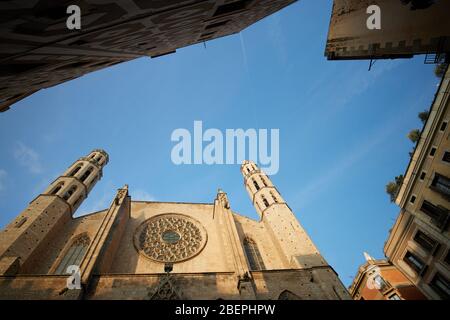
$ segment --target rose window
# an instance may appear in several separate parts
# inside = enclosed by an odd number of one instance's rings
[[[206,243],[207,237],[206,232],[199,222],[187,216],[176,214],[164,214],[148,219],[137,228],[134,239],[135,245],[139,252],[150,259],[160,262],[177,262],[189,259],[198,254],[203,248]]]

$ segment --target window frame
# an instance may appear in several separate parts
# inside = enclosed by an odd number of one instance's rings
[[[428,157],[434,158],[436,155],[438,149],[436,145],[432,145],[428,153]],[[434,150],[433,154],[431,154],[433,150]]]
[[[444,290],[434,283],[436,280],[436,278],[441,278],[438,280],[440,280],[446,283],[447,285],[447,289],[449,289],[450,287],[450,281],[443,275],[439,272],[436,272],[433,276],[428,284],[430,287],[441,299],[446,300],[450,299],[450,295],[447,291],[447,294]]]
[[[441,230],[444,230],[447,226],[450,219],[449,213],[448,215],[447,209],[439,205],[437,205],[425,199],[423,199],[422,203],[419,209],[422,213],[424,213],[427,217],[431,219],[432,224],[434,225]],[[424,209],[424,205],[429,209],[431,210]]]
[[[419,181],[425,181],[425,179],[427,175],[427,171],[423,170],[422,170],[420,175],[419,176]],[[422,175],[424,175],[423,179],[422,176]]]
[[[420,246],[423,250],[429,254],[434,255],[441,244],[435,239],[424,232],[422,230],[418,229],[415,233],[413,239],[414,242]],[[429,247],[427,247],[423,244],[425,244],[428,242]],[[418,241],[418,239],[420,240],[422,241]]]
[[[419,276],[422,276],[425,272],[427,268],[427,266],[425,262],[424,262],[422,258],[418,257],[418,255],[407,249],[404,255],[402,260]],[[413,262],[407,258],[408,255],[421,264],[420,268]]]
[[[83,165],[84,164],[78,164],[76,167],[71,170],[68,176],[71,177],[75,177],[76,174],[82,169]]]
[[[430,182],[429,188],[438,193],[444,197],[448,199],[450,199],[450,178],[438,172],[434,172],[433,178]],[[446,192],[448,188],[448,193],[446,193]]]
[[[243,242],[243,246],[244,252],[246,256],[249,268],[252,271],[259,271],[266,270],[265,264],[260,251],[255,241],[249,237],[245,237]]]
[[[63,189],[65,184],[63,180],[62,182],[57,183],[50,192],[50,195],[57,195],[59,191],[60,192]]]
[[[91,240],[87,233],[82,233],[73,238],[66,250],[64,250],[64,254],[58,260],[55,268],[52,274],[60,275],[64,275],[68,274],[66,269],[71,265],[76,265],[80,267],[82,262],[86,255],[88,250],[91,243]]]
[[[445,164],[448,165],[450,165],[450,152],[449,150],[444,150],[441,161]],[[444,160],[446,154],[448,154],[449,155],[449,159],[448,159],[449,161]]]
[[[388,296],[388,300],[402,300],[400,296],[400,294],[399,296],[396,292]],[[397,299],[391,299],[395,296],[399,298]]]
[[[80,181],[83,183],[85,183],[93,172],[94,171],[94,167],[92,166],[88,167],[87,169],[80,178]]]
[[[256,190],[257,193],[259,190],[261,190],[261,188],[256,180],[256,178],[255,180],[253,176],[251,179],[253,183],[253,185]]]

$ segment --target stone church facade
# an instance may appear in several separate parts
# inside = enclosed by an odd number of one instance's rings
[[[268,177],[252,161],[245,161],[241,167],[245,187],[260,217],[259,222],[232,212],[226,193],[220,190],[212,203],[177,203],[131,200],[127,186],[120,188],[108,209],[74,218],[73,214],[102,175],[102,170],[109,160],[106,151],[94,150],[88,156],[80,158],[59,177],[0,233],[0,299],[351,299],[333,268],[329,266]],[[78,279],[66,272],[73,266],[77,267],[80,288],[68,289]]]

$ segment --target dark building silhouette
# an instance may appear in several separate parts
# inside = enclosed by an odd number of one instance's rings
[[[94,1],[90,0],[26,1],[12,0],[3,3],[0,12],[0,111],[6,111],[11,104],[37,91],[78,77],[84,74],[139,57],[146,56],[154,58],[165,54],[174,53],[176,49],[239,32],[250,25],[292,3],[297,0],[138,0]],[[81,10],[81,30],[69,30],[66,25],[67,18],[71,15],[66,12],[69,5],[78,5]]]

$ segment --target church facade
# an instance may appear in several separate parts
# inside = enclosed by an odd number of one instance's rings
[[[245,187],[260,217],[259,222],[232,212],[226,193],[220,190],[212,203],[177,203],[131,200],[127,185],[118,190],[108,209],[74,218],[73,214],[102,175],[102,169],[108,162],[108,154],[102,150],[94,150],[88,156],[78,159],[0,233],[0,299],[350,299],[349,294],[333,269],[324,259],[269,178],[252,161],[245,161],[241,167]],[[70,286],[78,282],[79,287]]]

